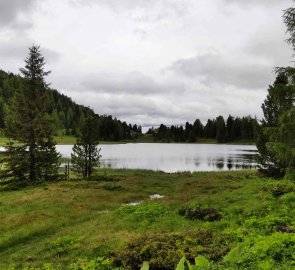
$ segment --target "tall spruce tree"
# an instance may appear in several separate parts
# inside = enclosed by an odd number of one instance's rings
[[[33,45],[29,50],[29,54],[25,61],[25,67],[20,69],[20,71],[24,78],[24,83],[22,89],[16,93],[10,104],[8,113],[5,119],[6,135],[11,139],[20,142],[21,146],[11,144],[7,146],[7,160],[12,162],[7,163],[7,173],[17,178],[19,174],[13,165],[14,160],[14,155],[19,159],[19,164],[23,179],[29,182],[33,182],[53,179],[57,177],[57,171],[59,164],[58,160],[59,155],[56,151],[52,136],[52,124],[50,120],[47,116],[47,111],[48,107],[45,90],[48,86],[44,78],[51,72],[44,70],[45,61],[40,51],[40,47]]]
[[[269,87],[267,97],[262,105],[264,116],[258,134],[257,146],[259,153],[258,161],[259,161],[260,170],[265,174],[277,177],[281,177],[285,175],[288,178],[295,180],[295,124],[295,68],[293,67],[276,68],[278,75],[274,84],[275,85]],[[285,10],[283,16],[290,38],[286,41],[293,46],[293,50],[295,50],[295,8],[292,7]]]
[[[71,161],[73,168],[73,170],[81,174],[83,177],[88,178],[93,174],[94,169],[100,165],[100,149],[96,148],[99,142],[99,136],[97,126],[97,120],[93,117],[88,116],[80,125],[80,128],[78,137],[77,142],[73,147],[71,157]]]
[[[218,116],[216,119],[216,138],[218,143],[225,143],[226,137],[226,129],[225,122],[223,116]]]
[[[278,132],[279,120],[279,113],[283,110],[279,108],[283,106],[281,106],[276,96],[283,88],[287,86],[288,82],[287,77],[282,74],[280,74],[274,82],[273,86],[269,86],[268,90],[268,94],[261,107],[263,111],[264,117],[261,122],[261,125],[258,129],[258,133],[256,145],[259,152],[258,158],[259,170],[265,175],[274,177],[278,178],[284,176],[285,171],[282,163],[271,150],[270,145],[271,141],[273,142],[275,141],[270,139]]]
[[[294,109],[295,90],[295,86],[289,81],[288,76],[284,73],[279,73],[273,85],[269,87],[267,96],[262,105],[262,109],[264,114],[261,125],[258,129],[257,143],[256,143],[259,153],[258,158],[259,166],[259,170],[266,175],[278,178],[284,176],[288,169],[292,168],[292,159],[294,159],[295,155],[294,143],[290,137],[290,132],[295,137],[294,132],[293,134],[295,123],[295,118],[292,118]]]

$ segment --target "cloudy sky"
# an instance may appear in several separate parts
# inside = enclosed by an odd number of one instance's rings
[[[24,64],[28,46],[39,44],[46,58],[47,68],[53,72],[48,79],[52,87],[69,96],[78,103],[91,107],[99,114],[110,114],[122,120],[147,126],[156,126],[163,122],[168,125],[180,124],[200,118],[204,122],[209,118],[231,114],[235,116],[251,115],[261,117],[261,104],[267,93],[267,88],[274,80],[273,67],[290,65],[292,58],[292,51],[284,41],[287,37],[282,19],[283,10],[295,4],[290,0],[41,0],[0,0],[0,69],[17,73]]]

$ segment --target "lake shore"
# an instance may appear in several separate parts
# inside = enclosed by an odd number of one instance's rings
[[[293,233],[284,234],[279,224],[291,230],[295,225],[294,184],[286,181],[277,182],[272,179],[261,177],[257,171],[214,172],[208,173],[167,173],[143,170],[109,169],[99,169],[90,181],[78,180],[45,183],[15,191],[0,191],[0,214],[1,218],[0,243],[0,269],[7,269],[13,265],[19,270],[27,266],[40,267],[47,263],[66,269],[72,263],[84,264],[96,257],[108,258],[119,263],[130,265],[143,263],[139,260],[148,260],[152,263],[162,265],[169,263],[173,265],[185,254],[189,259],[203,254],[217,269],[245,269],[250,257],[252,265],[257,266],[264,258],[264,252],[258,252],[255,257],[250,256],[262,243],[273,263],[275,269],[284,269],[292,263],[284,255],[276,257],[269,254],[275,254],[274,248],[281,254],[288,254],[290,248],[294,252]],[[199,219],[191,219],[183,209],[211,209],[209,213],[215,213],[216,220],[210,220],[209,216]],[[289,244],[284,244],[288,237]],[[275,240],[278,245],[271,245]],[[143,246],[148,252],[144,253]]]
[[[124,141],[101,141],[98,143],[103,144],[116,144],[137,143],[167,143],[188,144],[217,144],[217,140],[213,139],[207,139],[201,138],[196,142],[191,143],[189,142],[170,142],[158,141],[154,141],[152,137],[144,135],[134,140]],[[64,135],[65,136],[54,136],[54,139],[57,145],[72,145],[76,143],[76,138],[77,137]],[[253,145],[256,143],[252,141],[241,140],[237,140],[233,142],[225,143],[226,144],[231,144],[236,145],[234,144],[247,145]],[[8,138],[4,136],[0,136],[0,146],[5,146],[9,140]]]

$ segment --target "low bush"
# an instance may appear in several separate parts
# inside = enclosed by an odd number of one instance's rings
[[[290,234],[285,233],[277,232],[267,236],[257,236],[250,239],[245,239],[245,241],[233,249],[229,254],[225,256],[224,261],[228,268],[233,267],[237,269],[294,269],[295,263],[294,253],[295,247],[295,234],[289,233]]]
[[[55,255],[59,257],[64,254],[67,254],[77,247],[78,247],[78,241],[75,239],[69,236],[63,236],[65,237],[60,237],[55,240],[51,242],[50,248],[55,254]]]
[[[289,181],[277,181],[277,182],[265,185],[263,188],[263,190],[271,193],[273,197],[277,198],[287,193],[294,192],[295,192],[295,184]]]
[[[254,231],[259,232],[259,233],[264,235],[279,231],[280,231],[281,228],[289,226],[291,223],[291,219],[288,217],[281,217],[272,215],[268,215],[264,217],[252,217],[249,219],[245,221],[244,226],[250,233],[250,231]]]
[[[212,208],[201,208],[201,206],[198,206],[193,208],[185,207],[180,208],[178,212],[179,215],[183,216],[188,219],[193,220],[209,221],[211,222],[220,220],[222,216],[219,213],[216,209]]]
[[[128,244],[127,247],[117,251],[112,254],[112,258],[115,265],[120,266],[127,270],[135,270],[140,269],[140,267],[144,261],[148,261],[150,266],[150,270],[168,270],[175,269],[180,259],[184,256],[191,262],[193,262],[196,255],[201,254],[208,256],[212,260],[217,261],[229,251],[229,238],[226,236],[219,236],[205,229],[197,231],[177,234],[175,233],[160,233],[141,237]]]

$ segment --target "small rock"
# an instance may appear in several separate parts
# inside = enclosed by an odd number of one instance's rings
[[[164,198],[166,196],[158,194],[154,194],[149,196],[151,200],[160,199]]]

